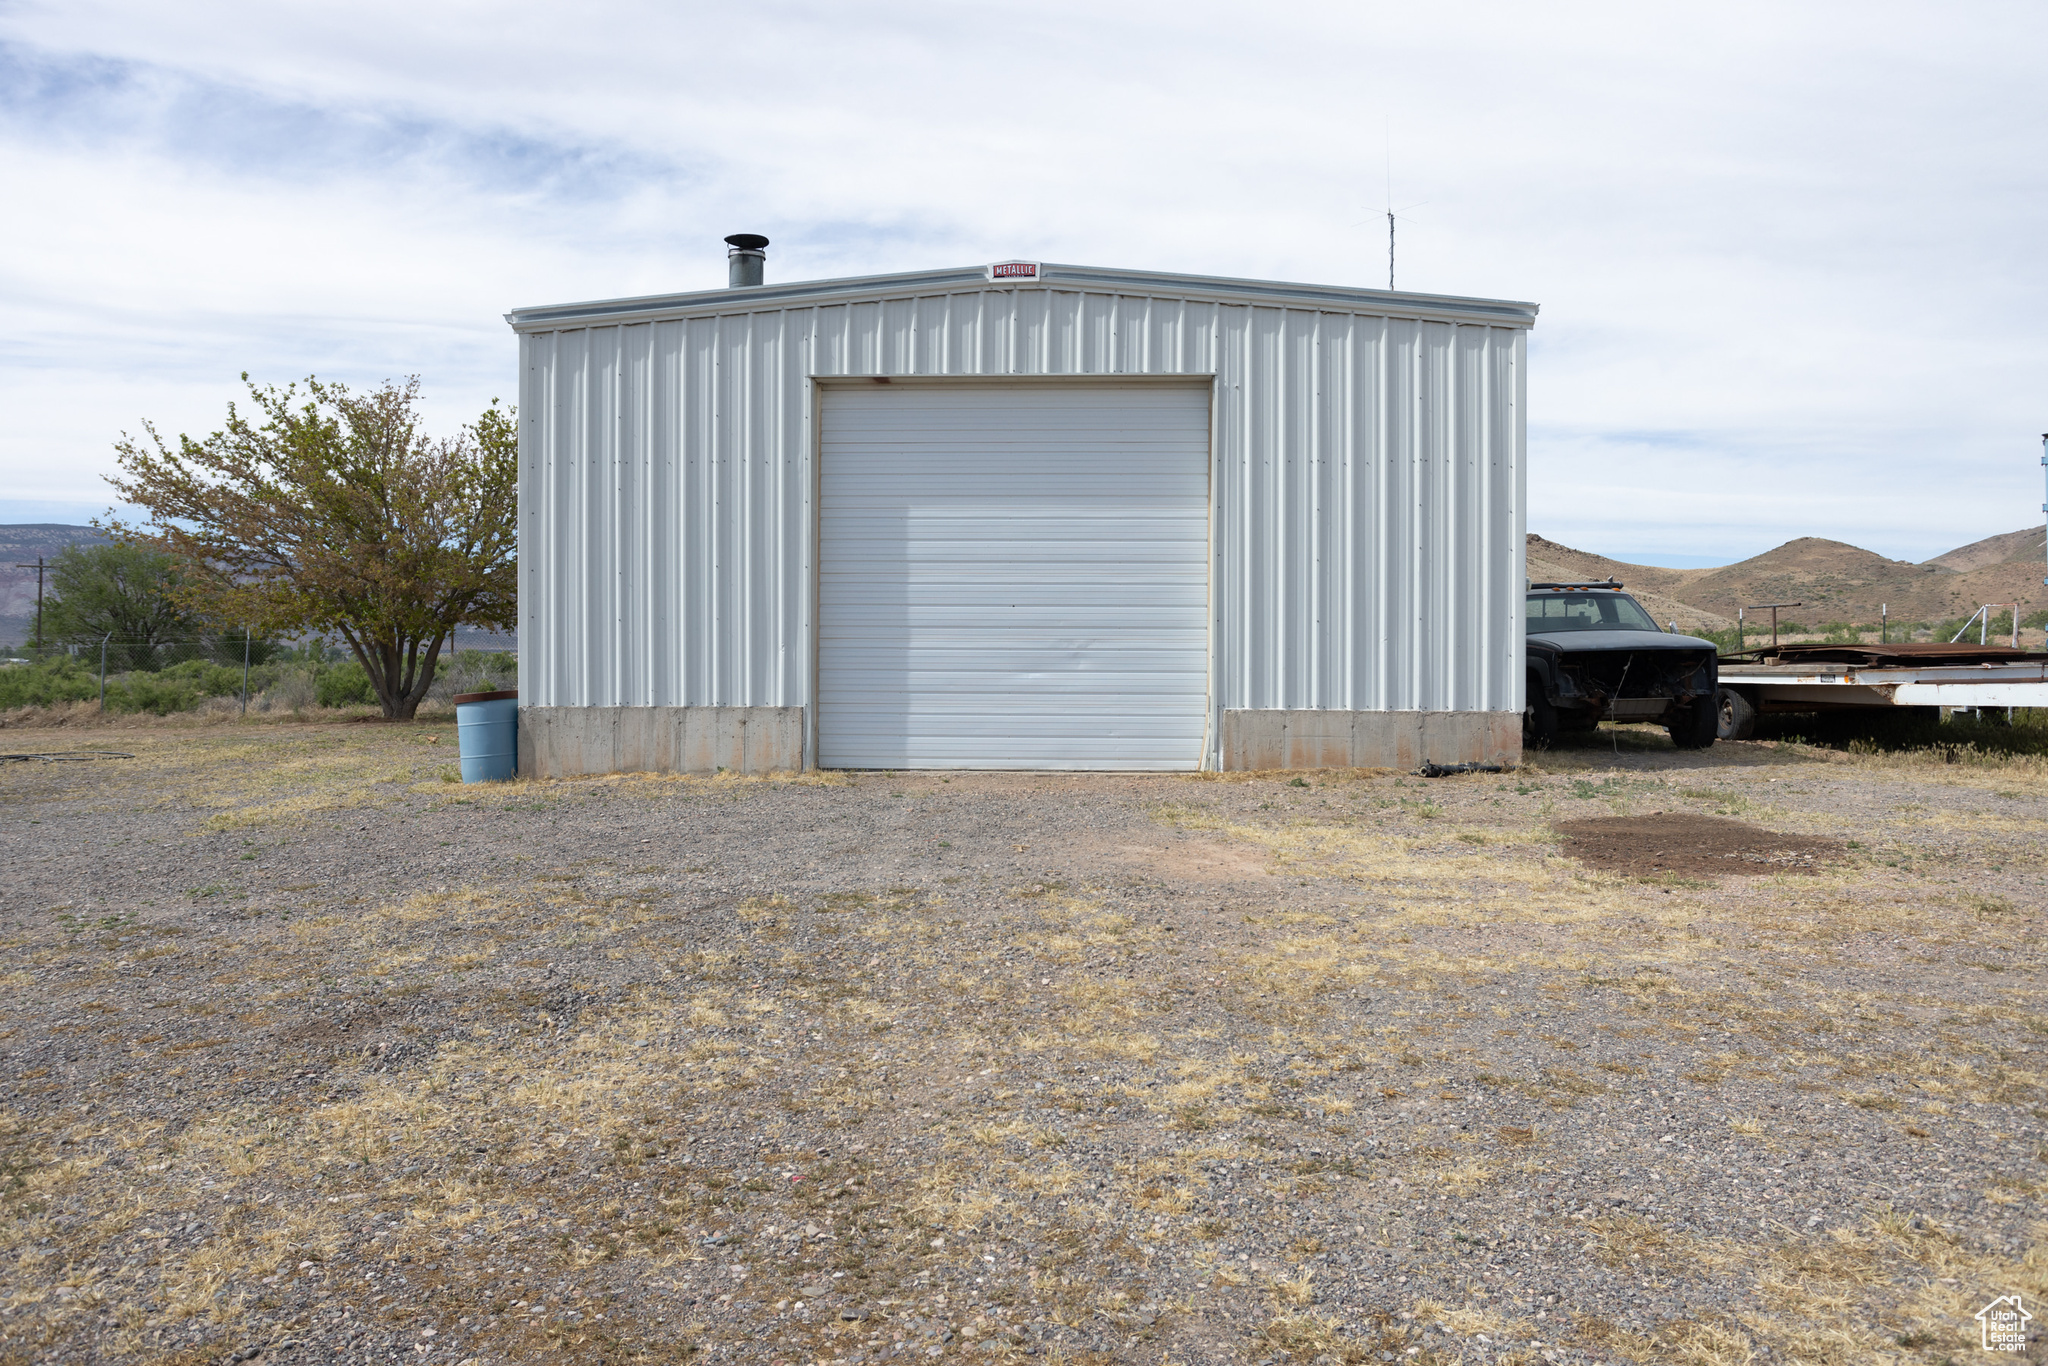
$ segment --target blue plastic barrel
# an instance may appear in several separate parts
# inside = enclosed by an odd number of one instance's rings
[[[464,784],[508,780],[516,777],[518,690],[456,694],[455,698],[461,774]]]

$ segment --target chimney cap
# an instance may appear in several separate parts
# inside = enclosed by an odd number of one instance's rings
[[[769,245],[769,239],[763,235],[748,233],[736,233],[723,238],[731,247],[741,250],[759,251]]]

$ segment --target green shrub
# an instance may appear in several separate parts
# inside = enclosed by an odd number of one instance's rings
[[[162,669],[157,676],[167,683],[191,689],[200,697],[239,696],[243,685],[242,669],[238,666],[226,666],[203,659],[192,659]],[[252,692],[259,690],[252,675]]]
[[[1933,638],[1939,642],[1948,642],[1962,632],[1961,639],[1954,643],[1974,645],[1979,643],[1980,635],[1987,644],[2010,643],[2013,629],[2011,610],[1991,613],[1988,629],[1981,614],[1974,619],[1967,617],[1956,617],[1934,625],[1932,629]],[[2022,625],[2031,625],[2034,618],[2022,618]],[[2035,614],[2048,622],[2048,613]]]
[[[1745,639],[1739,643],[1736,629],[1732,627],[1721,631],[1714,631],[1702,629],[1682,632],[1711,642],[1716,645],[1719,653],[1724,655],[1755,646],[1754,633],[1747,633]]]
[[[97,673],[69,655],[57,655],[31,665],[12,665],[0,669],[0,710],[32,705],[49,706],[62,701],[77,701],[95,698],[98,693]]]
[[[165,715],[197,708],[209,697],[239,698],[245,682],[240,664],[223,665],[204,658],[190,658],[154,671],[109,672],[105,702],[109,712]],[[97,660],[57,654],[34,664],[0,666],[0,709],[96,699],[99,690]],[[252,699],[283,682],[285,674],[313,677],[315,696],[307,699],[327,708],[374,703],[366,672],[353,660],[308,669],[305,665],[282,659],[249,670],[248,691]]]
[[[329,667],[321,672],[317,685],[318,704],[323,707],[338,707],[372,703],[376,699],[367,674],[360,663],[351,660]]]
[[[194,709],[206,696],[194,680],[168,676],[170,671],[152,674],[138,671],[107,680],[106,710],[121,713],[146,712],[161,716]]]

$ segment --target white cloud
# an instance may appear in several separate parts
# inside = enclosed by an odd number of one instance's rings
[[[724,232],[768,232],[774,278],[808,278],[1027,256],[1159,269],[1371,284],[1383,280],[1386,159],[1391,132],[1404,287],[1541,301],[1531,374],[1532,528],[1590,548],[1749,553],[1796,534],[1832,535],[1913,559],[2030,520],[2039,501],[2033,443],[2044,421],[2044,116],[2030,64],[2048,30],[2037,5],[1738,5],[1691,11],[1627,5],[1263,8],[1211,4],[521,5],[364,3],[346,7],[69,0],[0,14],[0,162],[15,203],[0,261],[0,394],[14,420],[0,436],[0,467],[14,496],[95,502],[113,434],[149,415],[170,429],[210,429],[244,367],[278,380],[312,371],[361,383],[419,370],[440,421],[457,422],[511,386],[506,307],[720,284]]]

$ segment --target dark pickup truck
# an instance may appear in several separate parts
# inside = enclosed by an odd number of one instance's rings
[[[1530,584],[1526,598],[1527,697],[1524,716],[1525,743],[1541,748],[1562,731],[1591,731],[1602,720],[1663,723],[1678,748],[1705,749],[1716,740],[1719,717],[1716,705],[1718,652],[1713,642],[1664,631],[1636,601],[1613,582]]]

